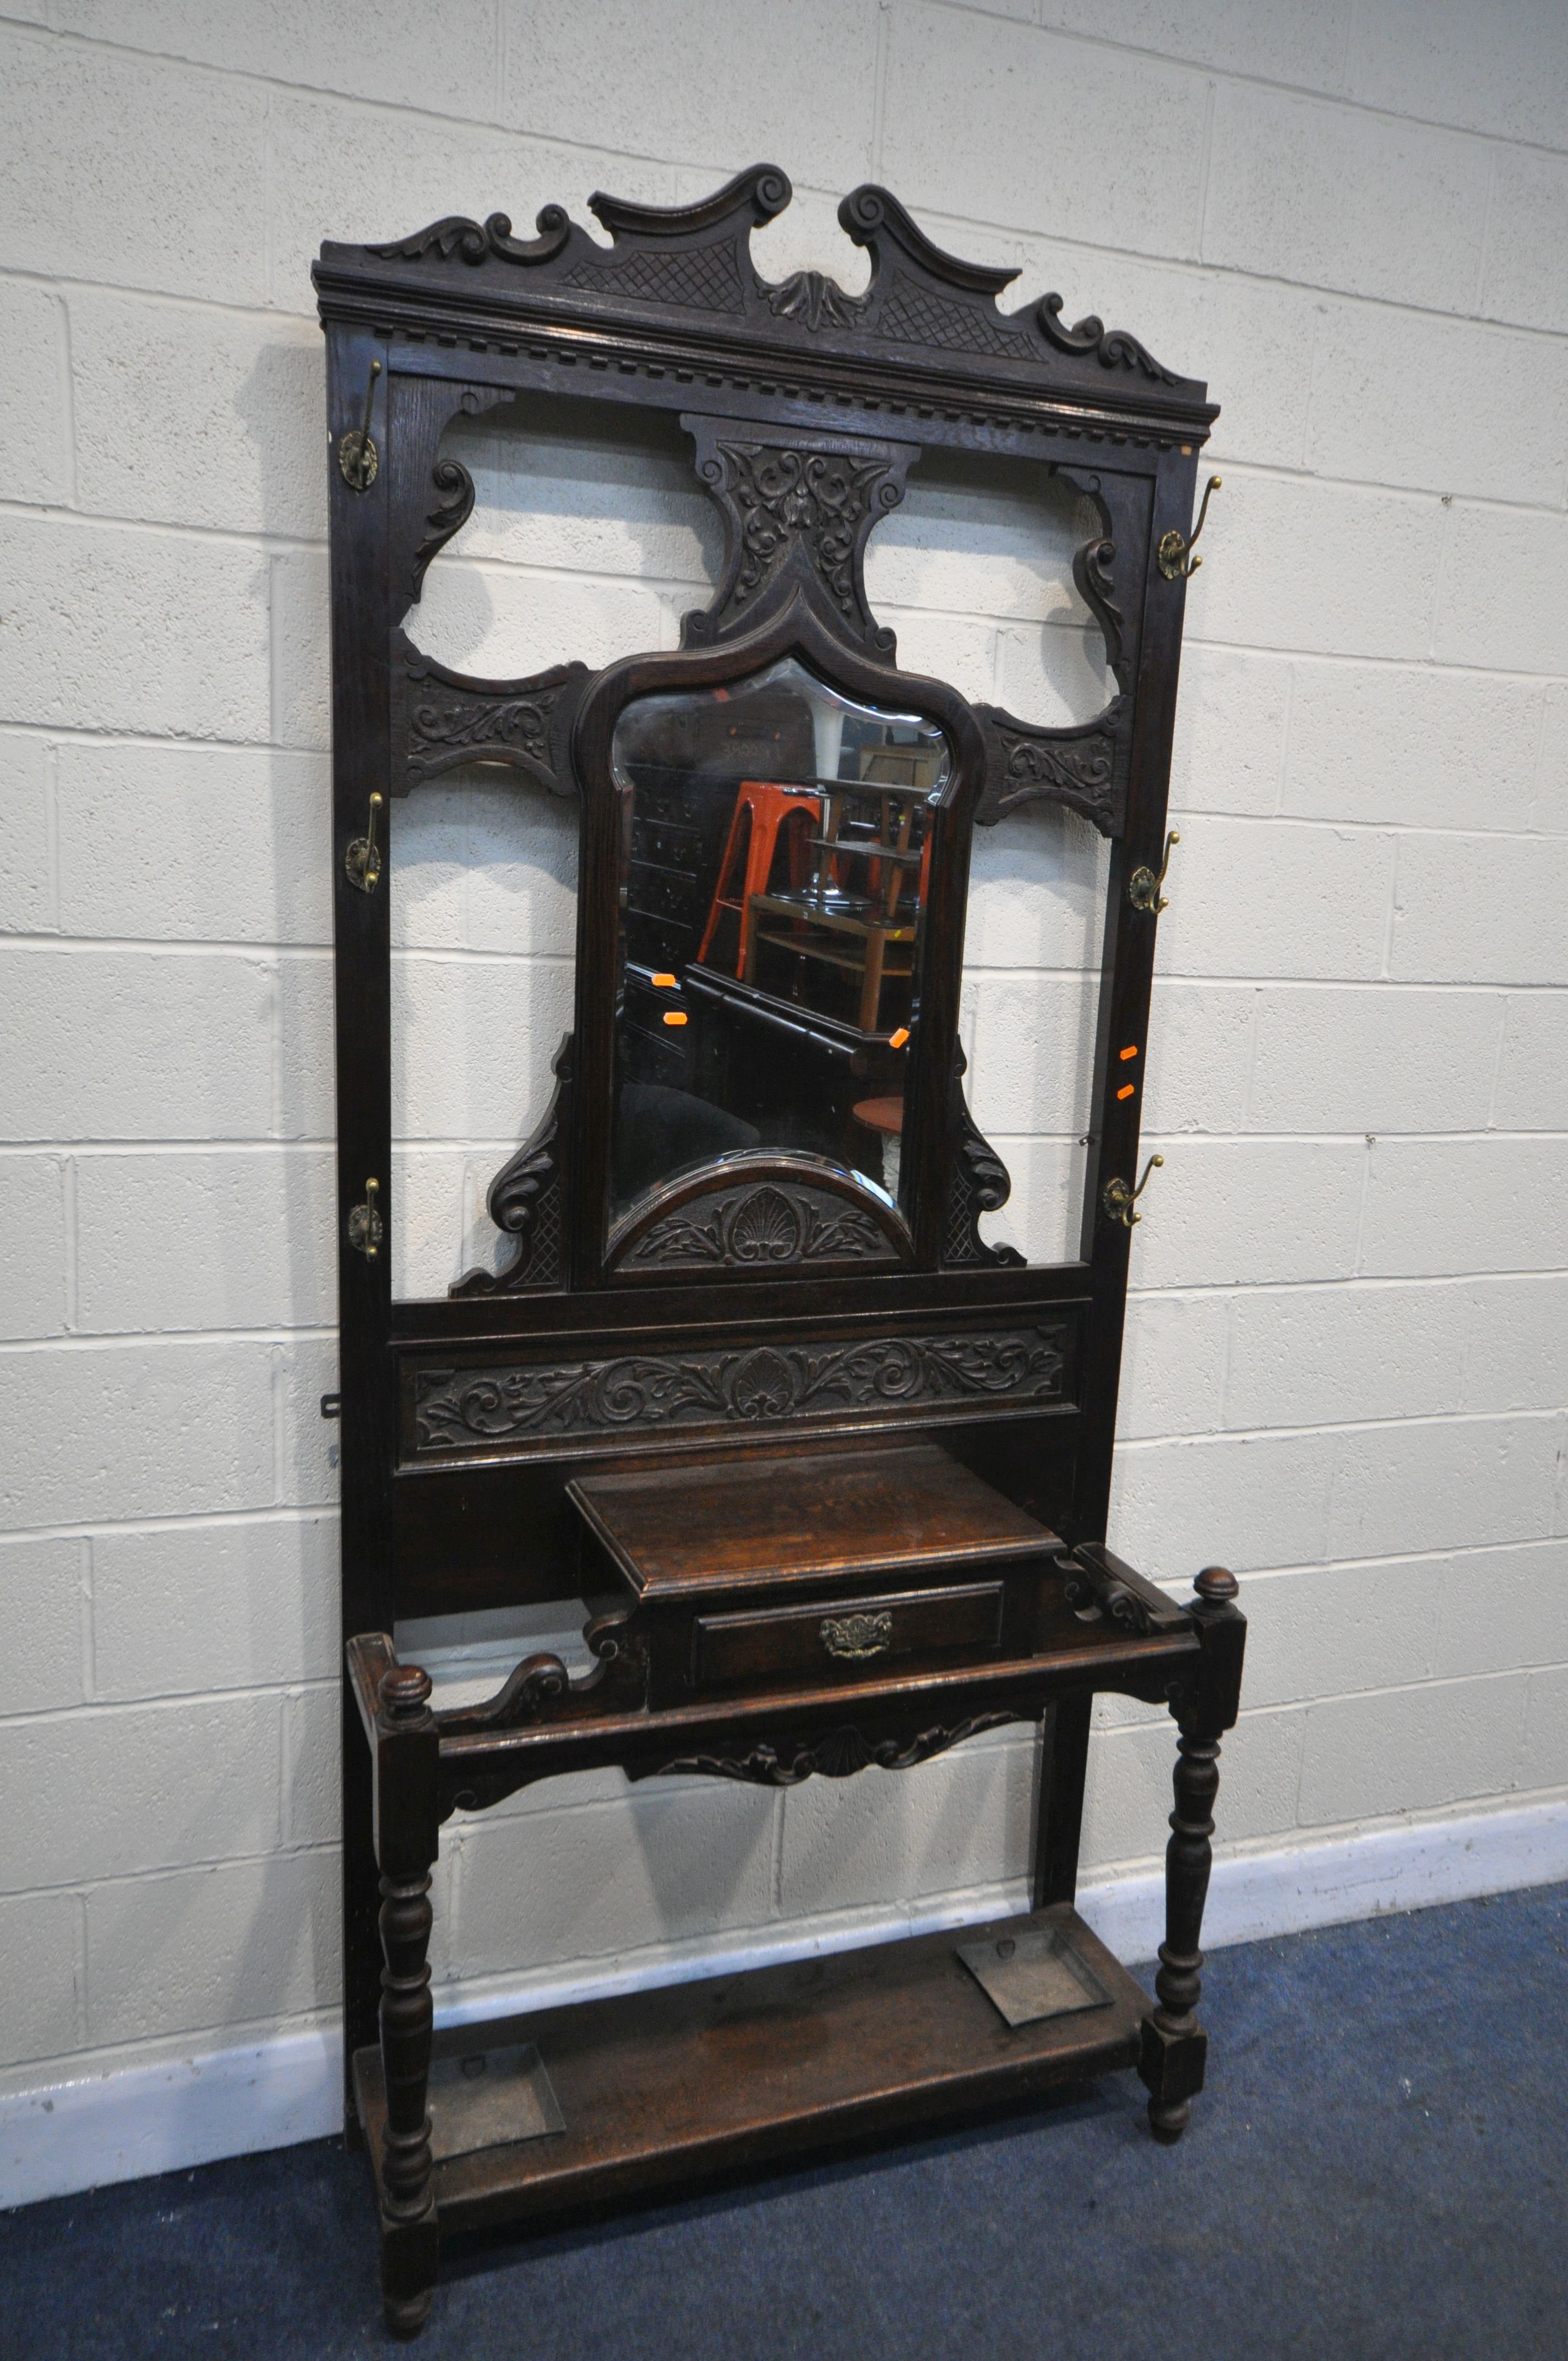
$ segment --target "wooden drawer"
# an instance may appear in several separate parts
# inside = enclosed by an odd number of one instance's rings
[[[996,1582],[822,1602],[811,1606],[698,1616],[694,1624],[692,1667],[695,1685],[724,1684],[781,1675],[867,1672],[903,1655],[992,1649],[1000,1643],[1003,1587]]]

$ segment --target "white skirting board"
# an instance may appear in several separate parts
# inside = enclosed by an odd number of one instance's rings
[[[341,2129],[339,2037],[334,2026],[278,2034],[244,2046],[190,2049],[0,2092],[0,2206],[8,2207],[331,2135]],[[1205,1949],[1568,1878],[1568,1797],[1558,1795],[1521,1805],[1382,1826],[1310,1844],[1224,1854],[1216,1860],[1204,1923]],[[925,1913],[869,1914],[758,1941],[754,1932],[718,1949],[567,1981],[558,1973],[505,1993],[493,1987],[437,2011],[449,2024],[713,1972],[727,1972],[962,1923],[1020,1906],[1015,1889],[955,1897]],[[1151,1960],[1163,1930],[1163,1874],[1154,1870],[1085,1884],[1078,1898],[1083,1916],[1115,1953],[1129,1962]]]

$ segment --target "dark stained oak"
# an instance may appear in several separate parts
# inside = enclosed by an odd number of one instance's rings
[[[1135,2063],[1157,2139],[1178,2137],[1203,2074],[1200,1943],[1220,1741],[1237,1717],[1245,1626],[1223,1569],[1207,1568],[1184,1607],[1105,1550],[1130,1242],[1104,1191],[1136,1178],[1157,917],[1127,889],[1161,862],[1186,587],[1157,561],[1162,536],[1187,534],[1213,404],[1131,335],[1044,298],[1003,308],[1014,270],[946,254],[885,189],[854,189],[838,216],[872,267],[856,293],[815,270],[768,280],[749,241],[791,201],[787,176],[762,163],[685,207],[589,200],[609,244],[546,205],[532,231],[455,214],[381,243],[324,245],[313,273],[327,345],[341,1434],[345,2129],[372,2169],[389,2328],[411,2336],[428,2317],[444,2228],[542,2218],[844,2140],[940,2121]],[[904,1769],[1015,1721],[1041,1730],[1033,1900],[1085,1947],[1112,1998],[1103,2010],[1010,2029],[940,1937],[529,2019],[562,2102],[565,2133],[434,2161],[430,2133],[431,2001],[431,1881],[444,1820],[576,1770],[695,1774],[776,1785]],[[575,798],[578,882],[574,1008],[549,1112],[491,1178],[487,1208],[508,1251],[433,1302],[394,1301],[390,917],[404,798],[476,760],[517,793]],[[468,521],[475,489],[444,430],[539,393],[669,413],[727,536],[719,586],[672,647],[488,681],[425,658],[406,626],[429,566]],[[1041,1270],[985,1233],[1012,1180],[970,1112],[959,1021],[972,832],[1039,799],[1069,807],[1107,839],[1110,857],[1079,1257]],[[1089,722],[1046,728],[907,670],[865,596],[864,550],[924,453],[946,449],[1023,461],[1080,496],[1073,578],[1102,634],[1115,693]],[[1180,1730],[1161,1966],[1150,2000],[1071,1918],[1092,1703],[1105,1690],[1169,1707]],[[537,1650],[479,1704],[443,1710],[391,1642],[399,1618],[576,1600],[584,1608],[587,1671]],[[782,831],[756,875],[712,845],[715,776]],[[793,799],[830,842],[779,818]]]
[[[1036,1560],[1062,1547],[1062,1542],[938,1446],[918,1445],[868,1453],[773,1455],[704,1468],[699,1478],[686,1469],[578,1478],[568,1484],[567,1494],[637,1596],[653,1600],[765,1584],[799,1586],[924,1566],[957,1568],[970,1561]]]
[[[562,2215],[575,2208],[686,2185],[849,2139],[935,2125],[1134,2064],[1147,2002],[1140,1988],[1067,1905],[1028,1920],[1013,1919],[536,2014],[488,2026],[485,2039],[536,2043],[565,2121],[565,2131],[435,2167],[441,2218],[453,2229]],[[957,1943],[1016,1934],[1036,1924],[1065,1932],[1111,1997],[1104,2005],[1012,2028],[957,1957]],[[368,2047],[355,2060],[367,2125],[375,2131],[386,2109],[379,2052]],[[438,2051],[458,2057],[475,2047],[471,2029],[438,2037]]]

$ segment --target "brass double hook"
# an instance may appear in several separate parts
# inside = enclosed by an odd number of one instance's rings
[[[379,791],[373,791],[369,797],[368,832],[367,836],[354,839],[345,849],[345,866],[349,881],[367,895],[374,892],[381,875],[382,855],[376,840],[377,819],[385,801]]]
[[[384,1224],[378,1203],[379,1181],[372,1177],[366,1180],[366,1199],[350,1209],[346,1227],[348,1242],[353,1248],[363,1255],[367,1261],[376,1259],[384,1235]]]
[[[363,493],[375,482],[378,468],[378,452],[369,432],[376,380],[381,373],[382,364],[378,357],[370,362],[363,422],[359,428],[347,430],[339,438],[337,455],[339,469],[345,481],[353,491]]]
[[[1107,1217],[1129,1229],[1143,1218],[1135,1209],[1136,1201],[1146,1187],[1152,1169],[1163,1167],[1163,1156],[1155,1153],[1149,1159],[1143,1174],[1135,1188],[1130,1188],[1126,1180],[1119,1176],[1108,1182],[1102,1192],[1102,1204]]]
[[[1222,488],[1222,478],[1216,475],[1210,478],[1205,489],[1197,523],[1189,540],[1173,527],[1159,539],[1157,553],[1160,572],[1168,580],[1175,580],[1194,574],[1203,561],[1191,553],[1203,529],[1211,497]]]
[[[1136,868],[1129,878],[1127,889],[1129,902],[1136,909],[1157,916],[1168,906],[1168,899],[1160,893],[1168,872],[1171,848],[1180,842],[1179,832],[1172,829],[1167,836],[1162,861],[1157,875],[1146,865]]]

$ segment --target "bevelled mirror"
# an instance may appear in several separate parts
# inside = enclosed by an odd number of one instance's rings
[[[917,714],[856,701],[815,676],[793,655],[733,686],[640,697],[623,708],[611,743],[620,854],[611,1220],[620,1224],[652,1190],[709,1162],[769,1149],[841,1171],[896,1206],[917,949],[932,844],[931,815],[952,773],[952,753],[941,730]],[[788,1218],[765,1206],[740,1239],[745,1255],[763,1263],[787,1253]]]

